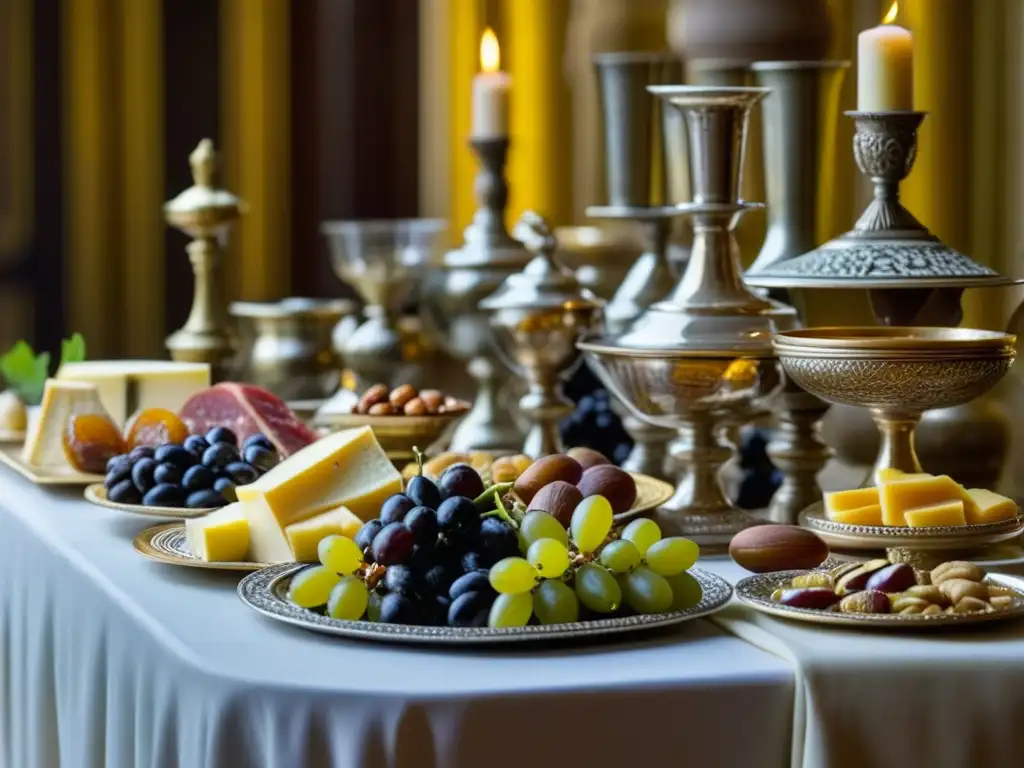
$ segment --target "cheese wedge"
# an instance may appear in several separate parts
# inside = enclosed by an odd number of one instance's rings
[[[369,426],[328,435],[287,458],[251,484],[238,487],[236,491],[250,525],[251,557],[260,562],[288,561],[291,550],[285,531],[286,527],[343,505],[361,520],[369,520],[377,515],[384,500],[402,490],[402,478],[380,446]]]
[[[827,514],[828,518],[834,522],[853,525],[874,526],[882,526],[881,507],[878,503],[848,510],[833,512]]]
[[[69,417],[80,414],[106,413],[95,386],[84,382],[67,382],[48,379],[45,383],[43,397],[38,416],[31,423],[22,452],[23,461],[31,465],[45,467],[64,467],[69,466],[63,447],[63,433]]]
[[[291,525],[284,530],[291,552],[292,559],[297,562],[318,562],[318,546],[320,541],[330,535],[341,535],[353,539],[364,523],[345,507],[341,507],[323,512],[308,519]]]
[[[198,518],[187,519],[185,523],[187,544],[193,555],[208,562],[241,562],[247,559],[249,552],[249,526],[239,503],[234,503]]]
[[[877,488],[860,488],[842,491],[824,493],[824,506],[827,519],[833,519],[833,513],[848,511],[879,504],[879,493]]]
[[[961,526],[966,524],[965,520],[964,505],[963,500],[956,500],[925,507],[908,510],[905,514],[905,519],[908,526],[912,527]]]
[[[1018,506],[1013,500],[985,489],[969,489],[967,493],[975,503],[976,509],[968,510],[966,520],[967,524],[991,523],[1016,517],[1019,511]]]
[[[885,483],[919,478],[930,477],[927,473],[906,473],[901,470],[890,468],[875,470],[874,477],[876,485],[881,485]]]
[[[964,489],[948,475],[931,477],[911,478],[884,484],[879,487],[879,500],[881,505],[883,524],[890,526],[904,526],[908,525],[905,515],[910,510],[957,500],[963,501],[965,517],[967,521],[978,516],[978,505]]]
[[[93,384],[98,388],[100,400],[116,424],[124,425],[130,417],[139,410],[152,407],[158,407],[177,412],[192,395],[210,386],[210,367],[206,364],[163,361],[126,360],[122,361],[87,361],[62,365],[55,376],[61,381],[79,381]]]

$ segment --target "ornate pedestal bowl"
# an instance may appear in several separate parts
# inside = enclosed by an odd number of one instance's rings
[[[923,472],[914,449],[914,431],[924,411],[961,405],[985,394],[1005,376],[1014,361],[1016,336],[1004,333],[966,329],[898,327],[838,327],[797,330],[777,334],[773,343],[786,374],[803,389],[829,402],[868,408],[882,436],[882,445],[874,469],[892,468],[911,473]],[[873,483],[874,472],[866,484]]]

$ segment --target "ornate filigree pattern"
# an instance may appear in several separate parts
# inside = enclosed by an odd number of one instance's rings
[[[780,351],[780,360],[787,374],[803,388],[831,402],[864,407],[887,407],[916,411],[956,406],[970,401],[990,390],[1006,373],[1013,361],[1013,357],[983,359],[918,361],[908,360],[891,361],[887,360],[788,357]]]
[[[848,238],[841,241],[843,248],[827,247],[773,266],[761,272],[761,276],[848,278],[852,280],[863,278],[948,278],[995,277],[997,273],[938,242],[924,242],[911,244],[858,242]]]
[[[924,113],[858,113],[854,115],[856,129],[853,141],[854,156],[860,170],[871,178],[897,183],[909,174],[916,156],[917,130],[924,117]]]
[[[698,569],[688,571],[700,584],[703,593],[700,602],[691,608],[662,614],[637,615],[566,624],[542,625],[508,628],[462,628],[385,624],[363,621],[346,621],[335,619],[295,605],[285,597],[290,577],[304,566],[291,564],[270,567],[245,577],[238,585],[238,593],[243,602],[268,617],[310,630],[342,636],[389,642],[420,642],[459,645],[538,641],[555,639],[578,638],[649,629],[676,624],[712,614],[725,606],[731,598],[732,588],[723,578]]]

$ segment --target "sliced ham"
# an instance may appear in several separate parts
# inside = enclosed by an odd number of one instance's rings
[[[185,403],[179,414],[194,434],[203,434],[215,426],[226,427],[235,433],[240,443],[253,434],[262,433],[272,442],[282,456],[287,456],[314,442],[318,438],[309,428],[300,422],[285,403],[267,390],[248,384],[226,382],[215,385],[194,395]]]

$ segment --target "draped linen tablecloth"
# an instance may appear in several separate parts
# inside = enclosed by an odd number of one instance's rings
[[[151,563],[133,551],[132,537],[156,521],[88,505],[78,489],[57,491],[38,488],[5,469],[0,469],[0,764],[4,768],[296,768],[406,766],[417,768],[596,765],[780,766],[789,760],[794,690],[790,663],[700,621],[668,633],[582,646],[462,651],[380,645],[320,636],[262,618],[242,604],[234,592],[239,576]]]
[[[791,765],[795,768],[961,768],[999,768],[1022,765],[1024,742],[1024,620],[940,633],[928,632],[856,631],[777,619],[750,609],[735,601],[711,619],[731,633],[793,664],[796,680]],[[727,558],[702,559],[702,567],[735,582],[750,574]]]

